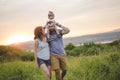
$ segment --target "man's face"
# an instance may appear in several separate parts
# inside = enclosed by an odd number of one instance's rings
[[[49,24],[49,32],[51,33],[55,33],[56,31],[55,32],[55,27],[54,23],[50,23],[52,24]]]

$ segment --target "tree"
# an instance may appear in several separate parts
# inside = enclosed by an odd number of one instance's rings
[[[68,43],[65,47],[66,50],[71,50],[75,48],[75,47],[72,43]]]
[[[7,51],[8,51],[6,46],[0,46],[0,56],[7,53]]]

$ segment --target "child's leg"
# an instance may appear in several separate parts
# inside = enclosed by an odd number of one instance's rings
[[[47,37],[49,40],[50,37],[50,33],[48,28],[47,30]]]
[[[45,31],[47,39],[49,38],[49,28],[47,24],[45,26]]]
[[[50,42],[50,32],[48,28],[47,29],[47,42]]]
[[[57,26],[55,26],[56,33],[59,34],[59,31],[57,30]]]
[[[56,26],[55,28],[57,35],[57,37],[60,38],[61,36]]]

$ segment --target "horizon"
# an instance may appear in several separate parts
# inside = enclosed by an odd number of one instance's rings
[[[119,30],[120,32],[120,28],[116,29],[113,29],[115,30],[105,32],[95,33],[88,34],[75,36],[70,37],[72,36],[68,37],[63,37],[64,39],[71,38],[79,37],[86,36],[99,34],[106,33],[113,32],[117,30]],[[17,44],[26,42],[33,41],[34,41],[34,39],[32,40],[27,40],[15,42],[13,42],[9,44],[0,44],[1,45],[6,45]]]
[[[107,33],[113,33],[114,35],[114,32],[120,32],[120,28],[116,29],[111,31],[99,33],[92,34],[88,34],[80,36],[67,37],[63,37],[63,39],[69,39],[73,38],[71,39],[77,38],[78,38],[78,37],[82,39],[82,37],[94,36],[93,35],[95,36],[98,35],[106,34]],[[24,41],[12,43],[10,44],[2,44],[6,46],[13,45],[18,45],[29,42],[33,42],[34,40],[35,39],[32,40]],[[97,42],[98,43],[109,43],[115,40],[106,40],[108,41]],[[116,40],[118,40],[119,37],[115,39]],[[103,36],[104,36],[105,35],[103,35]],[[110,37],[110,36],[109,35],[109,37]],[[92,38],[91,37],[91,39],[92,39]],[[73,41],[74,43],[74,40]],[[66,41],[65,40],[65,42],[66,42]],[[94,41],[93,40],[93,42],[94,42]],[[1,45],[1,44],[0,43],[0,45]],[[96,42],[95,42],[95,43],[96,43]]]
[[[76,0],[72,1],[72,0],[67,1],[63,0],[58,1],[54,0],[48,1],[50,0],[19,0],[21,1],[15,0],[0,0],[0,41],[0,45],[4,45],[14,43],[28,41],[33,40],[34,35],[33,32],[35,27],[39,25],[40,25],[44,26],[47,20],[48,20],[47,15],[49,10],[53,11],[55,15],[55,20],[59,23],[69,28],[70,28],[70,33],[64,36],[64,38],[81,36],[99,33],[102,33],[112,31],[118,29],[120,29],[120,5],[119,6],[120,2],[119,0],[102,0],[98,1],[88,0],[87,1],[83,0]]]

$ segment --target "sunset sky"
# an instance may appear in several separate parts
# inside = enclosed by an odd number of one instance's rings
[[[9,44],[11,43],[24,41],[33,40],[34,35],[33,34],[34,29],[35,27],[40,25],[44,26],[47,20],[48,20],[47,15],[49,10],[53,11],[55,14],[55,18],[56,22],[58,22],[63,25],[70,28],[71,32],[64,37],[68,37],[81,36],[83,35],[99,33],[111,31],[120,28],[120,0],[0,0],[0,45],[3,44]]]

